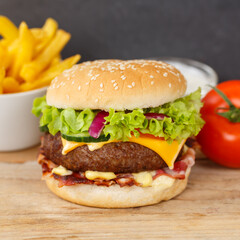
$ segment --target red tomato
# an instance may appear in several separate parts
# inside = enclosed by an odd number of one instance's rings
[[[223,117],[218,115],[216,112],[218,107],[228,107],[227,103],[223,100],[221,96],[212,89],[203,99],[204,105],[201,111],[202,116],[206,123],[201,131],[197,137],[197,139],[200,144],[202,148],[203,153],[210,159],[224,166],[229,167],[236,168],[240,168],[240,123],[232,123],[227,119]],[[233,80],[221,83],[216,87],[219,89],[225,94],[236,107],[240,108],[240,80]]]

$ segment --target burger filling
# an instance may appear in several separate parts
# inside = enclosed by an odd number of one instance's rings
[[[125,173],[103,172],[88,170],[84,172],[80,172],[72,171],[67,169],[61,165],[57,165],[51,161],[47,159],[45,155],[41,154],[40,153],[38,161],[42,165],[43,177],[47,176],[51,176],[59,182],[58,185],[59,187],[66,186],[70,186],[80,184],[87,184],[110,187],[109,186],[117,184],[121,187],[134,185],[142,187],[158,186],[160,184],[165,186],[172,185],[175,179],[184,179],[190,168],[194,165],[195,153],[193,149],[185,147],[185,151],[181,153],[174,165],[173,169],[166,167],[156,170],[148,171],[144,171],[137,173]]]
[[[71,142],[70,145],[74,145],[74,147],[69,147],[70,151],[66,154],[62,154],[64,149],[68,145],[61,137],[60,132],[54,136],[48,133],[45,133],[42,139],[42,153],[56,165],[61,165],[67,169],[75,172],[91,170],[93,171],[106,172],[123,173],[149,171],[168,167],[173,168],[173,163],[179,159],[183,143],[181,144],[176,143],[169,144],[165,141],[149,137],[142,137],[138,138],[139,143],[133,142],[104,142],[101,147],[91,151],[86,143],[81,143],[81,147],[76,143]],[[169,161],[165,161],[164,156],[168,156]],[[149,143],[148,147],[142,144],[148,145],[145,143]],[[154,144],[157,145],[154,149]],[[160,145],[164,143],[164,146]]]
[[[45,97],[37,98],[34,100],[32,112],[37,116],[42,115],[40,121],[40,128],[54,136],[59,132],[63,138],[69,141],[82,142],[102,142],[110,140],[127,142],[131,137],[139,138],[143,134],[147,134],[151,136],[164,139],[167,143],[171,144],[174,140],[180,142],[188,137],[197,135],[204,123],[205,122],[201,119],[200,110],[202,105],[201,100],[201,93],[200,89],[187,96],[177,99],[173,102],[167,103],[161,106],[152,108],[138,109],[119,111],[110,108],[108,112],[105,111],[86,109],[80,110],[76,110],[72,108],[61,109],[48,105]]]
[[[43,174],[51,176],[59,181],[59,186],[66,186],[78,184],[91,184],[109,186],[116,184],[123,186],[130,186],[134,185],[143,187],[154,186],[160,179],[184,179],[187,172],[194,162],[194,153],[192,149],[184,150],[183,146],[187,138],[193,136],[197,135],[204,123],[200,116],[201,100],[201,94],[200,89],[194,93],[158,107],[152,108],[119,111],[109,108],[109,112],[98,110],[86,109],[78,110],[70,108],[62,109],[47,105],[45,97],[35,99],[32,111],[37,116],[41,116],[40,123],[40,127],[45,133],[42,139],[42,143],[39,161],[43,168]]]

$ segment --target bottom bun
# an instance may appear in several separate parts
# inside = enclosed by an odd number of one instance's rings
[[[94,207],[107,208],[123,208],[136,207],[150,205],[158,203],[162,201],[171,199],[181,193],[186,187],[190,171],[190,167],[186,173],[185,179],[171,179],[171,186],[167,186],[158,181],[160,185],[156,185],[149,187],[144,187],[134,186],[128,187],[130,186],[121,187],[117,184],[109,187],[84,184],[78,184],[78,185],[58,187],[58,181],[51,177],[47,175],[45,179],[47,185],[50,190],[58,196],[66,200],[77,204]]]

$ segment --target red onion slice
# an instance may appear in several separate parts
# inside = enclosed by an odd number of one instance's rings
[[[104,122],[107,120],[103,119],[109,115],[109,113],[104,111],[100,111],[95,117],[93,121],[90,126],[89,131],[88,131],[91,137],[92,136],[94,138],[98,138],[100,135],[104,127]]]
[[[159,113],[147,113],[145,114],[144,114],[147,120],[148,119],[149,120],[155,118],[153,119],[162,120],[166,117],[169,117],[167,115]]]

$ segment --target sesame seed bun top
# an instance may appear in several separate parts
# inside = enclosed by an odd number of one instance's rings
[[[47,103],[58,108],[67,108],[82,109],[86,108],[108,110],[112,108],[116,110],[123,110],[128,109],[156,107],[168,102],[172,101],[183,96],[186,90],[186,81],[183,75],[174,67],[164,62],[149,60],[97,60],[90,62],[84,62],[74,66],[70,69],[66,70],[52,81],[47,93]]]

